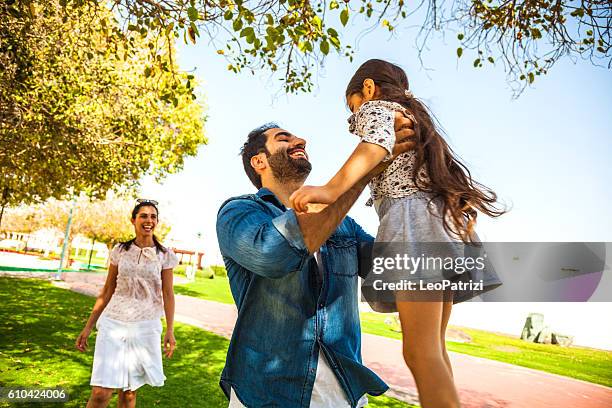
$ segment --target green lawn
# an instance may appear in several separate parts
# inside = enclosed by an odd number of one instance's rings
[[[70,401],[62,406],[71,407],[84,407],[90,392],[89,380],[95,341],[95,330],[89,338],[90,348],[87,353],[80,353],[74,347],[74,341],[82,328],[94,302],[93,298],[58,288],[43,280],[0,278],[0,386],[54,387],[59,385],[67,390]],[[228,341],[224,338],[188,325],[177,324],[175,330],[178,346],[172,360],[164,359],[164,370],[168,378],[164,387],[156,388],[145,386],[138,391],[138,407],[227,407],[227,401],[217,383],[225,360]],[[370,399],[372,407],[407,407],[404,403],[384,396]],[[59,404],[35,403],[36,407],[53,407]],[[9,407],[8,403],[0,401],[0,407]],[[117,406],[115,396],[109,406]]]
[[[612,352],[601,350],[579,347],[564,347],[526,342],[516,337],[474,329],[459,328],[473,339],[470,343],[447,341],[448,350],[474,356],[486,358],[566,376],[607,386],[612,386]],[[401,339],[401,333],[396,331],[397,327],[385,323],[385,319],[391,315],[375,313],[361,313],[362,329],[365,332],[392,338]]]
[[[545,345],[526,342],[514,337],[474,329],[462,328],[464,332],[471,336],[472,342],[468,344],[448,341],[447,348],[452,351],[495,360],[575,378],[608,386],[612,386],[612,352],[600,350],[578,347],[565,348],[554,345]],[[190,284],[177,286],[176,292],[205,299],[226,303],[233,303],[227,278],[216,278],[214,279],[199,279]],[[361,313],[361,319],[363,332],[392,338],[401,339],[401,333],[395,331],[393,327],[383,322],[391,315],[375,313]]]
[[[216,276],[215,278],[211,279],[196,278],[195,282],[174,286],[175,293],[223,303],[232,304],[234,303],[229,287],[228,278]]]

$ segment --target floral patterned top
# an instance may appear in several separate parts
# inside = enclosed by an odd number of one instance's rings
[[[383,100],[376,100],[364,103],[357,112],[348,119],[350,132],[360,137],[362,141],[379,145],[387,150],[387,154],[383,161],[388,161],[392,159],[392,151],[395,144],[395,134],[394,127],[395,111],[406,111],[403,106],[397,103]],[[372,196],[367,205],[372,205],[372,201],[383,197],[400,198],[409,196],[419,191],[412,179],[416,160],[416,154],[413,150],[401,154],[389,165],[385,171],[371,180],[369,184]],[[426,185],[428,178],[425,168],[421,168],[418,178]]]
[[[168,249],[164,252],[157,251],[155,247],[140,248],[133,242],[128,250],[124,250],[119,243],[114,247],[110,255],[110,263],[118,266],[118,273],[115,291],[104,310],[102,315],[112,319],[129,322],[158,319],[163,316],[163,306],[161,270],[174,268],[178,263],[178,259],[172,250]]]

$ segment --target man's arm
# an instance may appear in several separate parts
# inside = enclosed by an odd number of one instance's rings
[[[248,199],[237,199],[227,203],[220,209],[217,219],[217,237],[222,254],[229,257],[243,267],[260,276],[273,279],[281,278],[288,274],[300,269],[309,256],[293,211],[288,211],[278,217],[273,217],[264,210],[261,204]]]
[[[309,213],[296,213],[300,229],[301,229],[304,241],[309,253],[311,254],[318,250],[334,231],[342,221],[365,187],[371,179],[382,172],[393,160],[380,163],[377,167],[360,180],[351,188],[343,194],[333,203],[329,205],[319,212]],[[413,149],[415,145],[415,133],[414,129],[415,125],[411,119],[397,113],[395,122],[396,138],[397,141],[393,150],[393,159],[400,154]]]

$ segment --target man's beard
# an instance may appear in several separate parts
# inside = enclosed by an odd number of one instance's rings
[[[311,164],[306,158],[294,159],[290,157],[287,149],[282,149],[272,154],[267,157],[272,173],[277,180],[282,183],[303,182],[309,174],[312,168]]]

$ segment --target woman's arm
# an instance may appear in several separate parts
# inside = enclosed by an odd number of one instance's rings
[[[175,304],[175,300],[173,288],[173,268],[162,270],[162,291],[165,315],[167,328],[163,343],[164,345],[164,352],[167,358],[171,358],[176,346],[176,341],[174,335],[174,324]]]
[[[76,340],[76,348],[81,351],[86,351],[88,344],[87,339],[98,319],[110,300],[115,291],[118,272],[118,265],[110,264],[105,284],[97,298],[89,318],[84,328]]]

